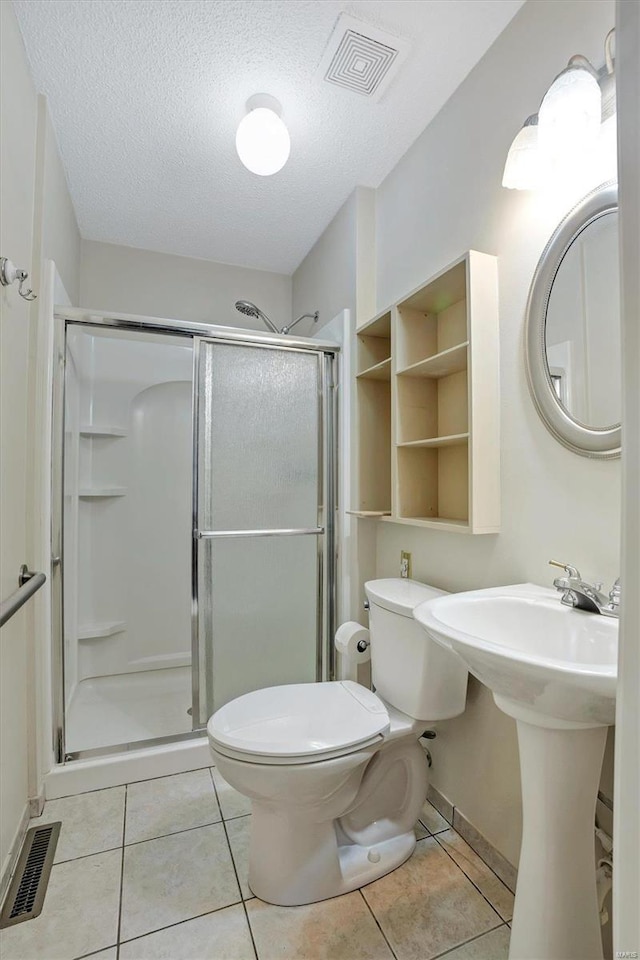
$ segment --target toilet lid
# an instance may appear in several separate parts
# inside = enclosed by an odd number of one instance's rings
[[[210,718],[207,729],[212,742],[239,754],[245,754],[267,762],[282,762],[287,758],[306,760],[373,741],[389,729],[389,718],[385,705],[373,692],[352,681],[337,681],[277,686],[251,692],[226,704]]]

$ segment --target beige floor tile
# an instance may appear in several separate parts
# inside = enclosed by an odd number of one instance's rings
[[[488,900],[504,920],[510,920],[513,913],[514,896],[511,892],[475,852],[453,829],[438,834],[437,840],[450,855],[469,878]]]
[[[121,928],[121,940],[128,940],[235,903],[241,899],[226,838],[222,824],[214,824],[125,847]]]
[[[244,911],[241,905],[236,905],[171,927],[120,945],[120,960],[197,960],[255,960],[255,955]]]
[[[502,926],[471,941],[443,955],[439,960],[508,960],[510,936],[510,929],[506,926]]]
[[[0,956],[5,960],[69,960],[109,947],[117,942],[117,933],[122,850],[113,850],[55,865],[52,870],[42,912],[39,917],[0,931]]]
[[[31,820],[30,826],[38,826],[60,820],[62,825],[55,853],[55,863],[61,862],[115,848],[122,845],[124,817],[125,787],[115,787],[60,799],[47,801],[42,816]]]
[[[228,784],[216,768],[213,768],[211,772],[213,777],[223,818],[226,820],[233,818],[247,815],[251,813],[251,800],[241,794]]]
[[[91,954],[85,960],[117,960],[117,947],[115,946],[106,950]]]
[[[293,960],[392,960],[392,954],[371,914],[358,891],[356,891],[341,897],[299,907],[277,907],[254,898],[246,904],[259,960],[277,960],[284,957]]]
[[[362,892],[399,960],[428,960],[466,941],[499,925],[501,920],[452,860],[441,849],[433,837],[418,842],[411,858],[395,871],[363,888]]]
[[[429,836],[429,832],[422,822],[419,819],[416,823],[414,828],[417,840],[423,839]]]
[[[130,784],[127,789],[125,840],[127,844],[162,836],[220,821],[221,817],[210,774],[207,768],[186,773]]]
[[[249,899],[254,896],[248,885],[249,855],[250,825],[251,820],[249,816],[229,820],[226,824],[227,831],[232,854],[238,876],[243,899]]]
[[[445,830],[450,829],[450,825],[429,801],[425,801],[419,818],[430,833],[435,834]]]

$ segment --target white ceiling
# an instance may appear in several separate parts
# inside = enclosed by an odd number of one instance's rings
[[[13,0],[38,90],[47,96],[81,232],[85,238],[288,273],[293,272],[356,185],[377,187],[519,9],[524,0],[169,0]],[[319,80],[315,74],[338,15],[343,11],[411,42],[410,53],[380,103]],[[290,161],[279,174],[264,179],[247,172],[237,157],[233,138],[247,98],[261,91],[279,98],[292,141]]]

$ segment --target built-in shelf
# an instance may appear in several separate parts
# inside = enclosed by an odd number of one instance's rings
[[[469,438],[469,433],[461,433],[452,435],[439,437],[422,439],[411,441],[398,443],[397,446],[407,448],[424,448],[433,447],[433,448],[462,445],[468,442]]]
[[[464,342],[449,348],[415,363],[398,371],[399,376],[416,378],[439,379],[467,369],[467,355],[468,341]]]
[[[81,488],[78,492],[78,496],[82,499],[91,499],[117,497],[123,497],[126,493],[126,488],[121,486],[115,486],[111,487],[101,487]]]
[[[499,363],[497,258],[470,250],[466,254],[357,330],[357,365],[358,491],[355,515],[455,532],[477,534],[498,533],[500,522]]]
[[[389,357],[375,364],[361,372],[357,375],[358,379],[366,379],[384,381],[390,381],[391,377],[391,357]]]
[[[126,625],[125,621],[100,621],[84,623],[78,627],[78,640],[86,640],[98,638],[105,638],[124,631]]]
[[[89,425],[82,425],[80,428],[80,436],[85,437],[93,437],[97,438],[102,437],[112,437],[117,438],[127,436],[126,431],[122,428],[117,426],[103,425],[105,426]]]
[[[384,516],[379,519],[388,522],[423,527],[445,531],[466,534],[472,533],[470,525],[467,521],[460,521],[443,518],[423,517]]]
[[[346,514],[360,518],[381,518],[386,516],[390,516],[391,512],[383,510],[379,511],[371,510],[347,510]]]

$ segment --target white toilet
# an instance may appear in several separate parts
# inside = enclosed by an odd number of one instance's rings
[[[239,697],[219,709],[208,722],[208,736],[214,761],[224,778],[238,791],[252,799],[249,886],[257,897],[277,905],[298,905],[334,897],[366,884],[396,868],[412,854],[416,842],[413,828],[427,794],[427,762],[418,738],[430,722],[458,716],[465,709],[467,669],[455,655],[434,643],[414,619],[411,612],[420,603],[444,592],[410,580],[384,579],[365,584],[369,607],[372,673],[376,694],[352,681],[284,685],[260,690]]]

